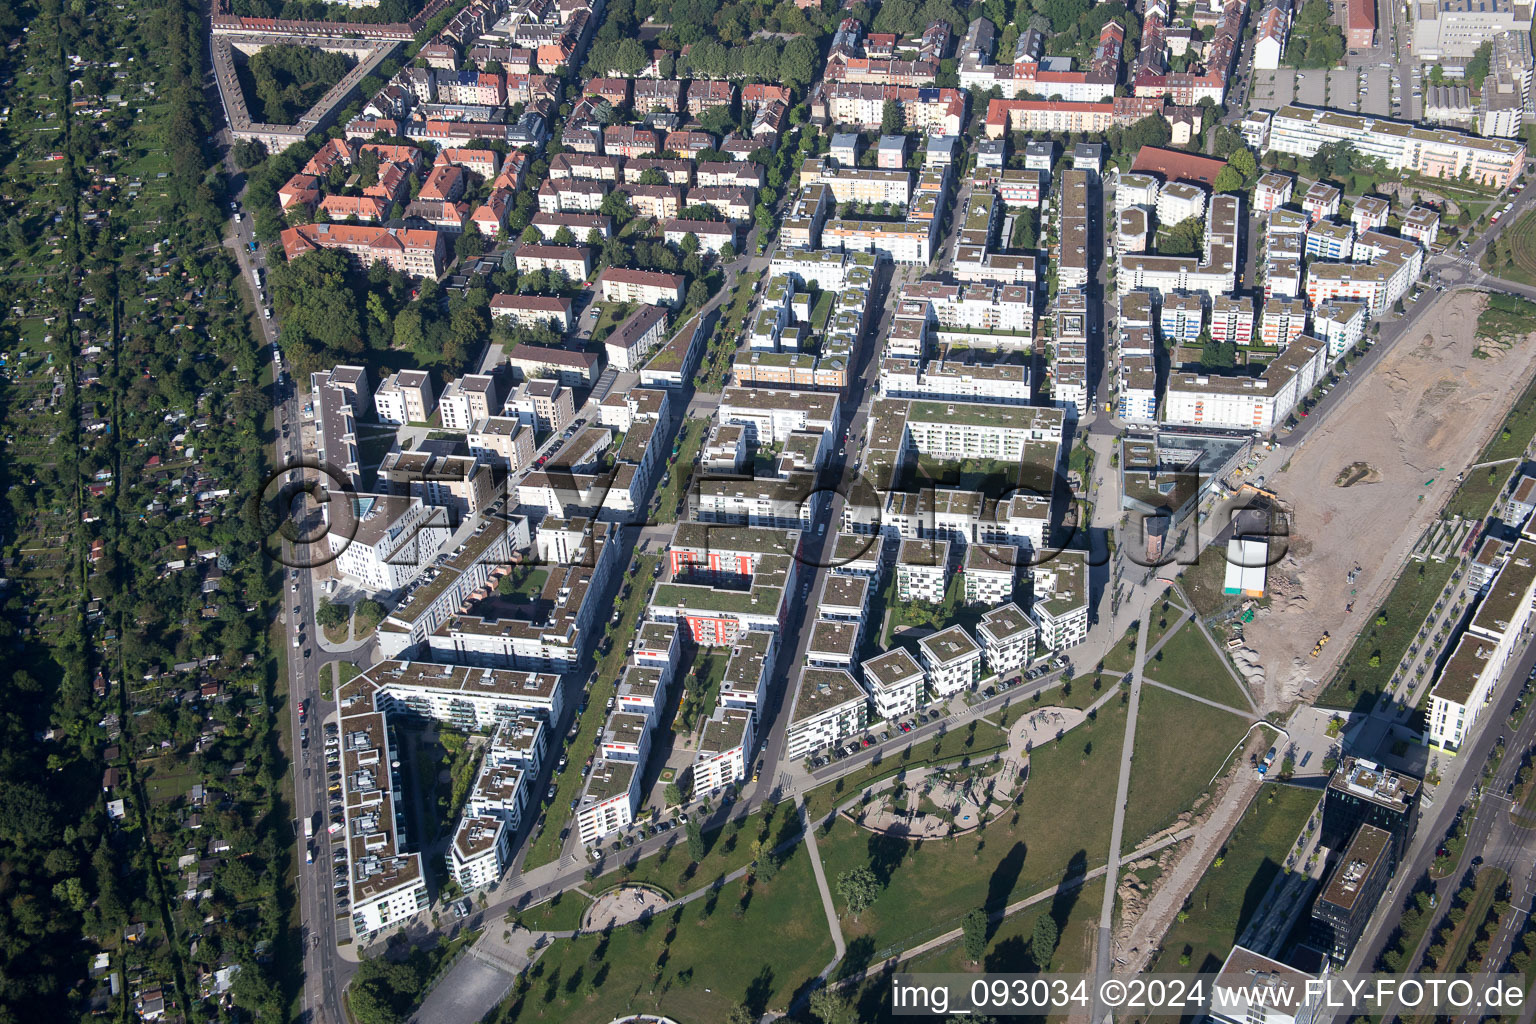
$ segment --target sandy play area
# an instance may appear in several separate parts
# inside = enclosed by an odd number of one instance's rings
[[[1403,338],[1292,455],[1287,470],[1271,475],[1268,485],[1290,506],[1292,542],[1288,556],[1269,571],[1273,605],[1249,625],[1240,658],[1263,670],[1265,705],[1271,708],[1313,693],[1326,682],[1374,607],[1383,599],[1419,534],[1456,487],[1458,474],[1473,462],[1529,378],[1536,355],[1532,340],[1485,358],[1473,357],[1476,319],[1485,299],[1475,292],[1446,294],[1426,315],[1424,333]],[[1317,660],[1307,657],[1322,630],[1332,631],[1332,641]],[[1354,564],[1363,569],[1353,586],[1345,578]],[[1354,586],[1355,614],[1344,614]]]

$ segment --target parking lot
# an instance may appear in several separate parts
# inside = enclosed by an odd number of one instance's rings
[[[1384,117],[1411,116],[1406,107],[1400,114],[1392,103],[1396,90],[1392,83],[1393,69],[1372,66],[1298,70],[1285,68],[1275,71],[1254,71],[1253,106],[1271,110],[1292,103],[1361,113]],[[1411,96],[1411,89],[1405,89],[1401,98],[1417,101],[1418,97]],[[1410,87],[1418,88],[1416,80]]]

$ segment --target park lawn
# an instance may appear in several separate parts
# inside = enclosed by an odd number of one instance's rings
[[[575,931],[591,902],[577,891],[573,890],[554,894],[552,898],[538,905],[516,913],[515,920],[522,926],[534,931]]]
[[[979,965],[968,962],[965,957],[963,939],[909,961],[901,968],[905,972],[957,973],[982,970],[1019,973],[1034,966],[1030,945],[1037,919],[1048,913],[1056,922],[1059,934],[1056,951],[1046,969],[1058,973],[1087,973],[1091,971],[1104,888],[1103,879],[1096,880],[1038,903],[993,924],[986,951]]]
[[[794,993],[831,961],[834,953],[805,846],[796,845],[771,883],[756,882],[745,910],[736,915],[744,885],[732,881],[720,891],[659,916],[643,932],[623,926],[606,938],[598,934],[556,941],[529,971],[530,988],[522,996],[514,993],[490,1019],[498,1024],[552,1020],[568,1024],[602,1024],[633,1013],[662,1014],[679,1021],[722,1021],[736,1003],[745,1001],[757,1011],[787,1009]]]
[[[1241,603],[1243,598],[1225,593],[1225,574],[1227,563],[1221,552],[1207,548],[1194,563],[1185,567],[1178,577],[1181,588],[1194,606],[1195,613],[1207,620]]]
[[[1107,853],[1126,717],[1125,706],[1114,700],[1094,719],[1069,732],[1062,745],[1037,748],[1031,755],[1028,781],[1018,804],[977,833],[913,844],[898,838],[879,837],[840,817],[819,845],[823,865],[842,916],[845,939],[877,959],[959,926],[964,915],[976,907],[999,908],[1103,864]],[[835,892],[837,877],[861,864],[872,866],[877,876],[889,881],[875,903],[855,920]],[[1082,748],[1091,741],[1093,751],[1085,757]]]
[[[1249,725],[1240,717],[1155,687],[1143,686],[1136,730],[1134,754],[1123,834],[1122,851],[1136,850],[1151,835],[1173,825],[1179,814],[1192,808],[1198,798],[1209,790],[1213,776],[1220,772],[1235,744],[1240,740]]]
[[[1396,583],[1380,608],[1369,612],[1371,625],[1358,637],[1331,682],[1318,699],[1317,706],[1325,708],[1367,709],[1385,688],[1408,646],[1416,635],[1450,577],[1454,566],[1449,562],[1423,561],[1406,565]],[[1388,618],[1383,627],[1373,625],[1382,613]],[[1380,657],[1375,667],[1369,663],[1374,654]]]
[[[1246,697],[1229,673],[1223,657],[1217,653],[1196,625],[1191,622],[1179,628],[1145,663],[1144,675],[1159,682],[1238,709],[1247,709],[1249,705]]]
[[[514,580],[510,590],[505,596],[522,604],[529,604],[539,599],[549,576],[549,569],[532,566],[524,566],[514,569],[514,574],[508,578]],[[498,595],[500,590],[498,585]]]
[[[1211,866],[1192,893],[1184,920],[1176,921],[1166,935],[1152,970],[1213,972],[1219,968],[1282,867],[1284,859],[1321,798],[1317,791],[1277,785],[1265,786],[1230,835],[1221,855],[1222,866]],[[1190,967],[1179,967],[1179,957],[1188,954]]]
[[[1135,649],[1140,627],[1132,625],[1102,661],[1104,671],[1117,677],[1134,669]],[[1172,629],[1177,629],[1185,613],[1179,606],[1165,599],[1151,611],[1152,617],[1148,627],[1147,645],[1149,651]]]
[[[536,825],[537,835],[530,835],[524,866],[526,871],[557,859],[561,848],[560,832],[569,819],[569,805],[579,796],[585,781],[579,770],[557,772],[554,778],[557,788],[555,798],[542,804],[550,809],[541,828]],[[617,681],[625,660],[623,646],[615,641],[607,655],[599,657],[595,681],[588,699],[588,710],[578,715],[579,732],[568,748],[574,751],[590,749],[607,716],[605,706],[607,699],[615,694]],[[631,637],[635,635],[648,591],[643,582],[649,580],[652,567],[660,560],[656,555],[638,555],[638,566],[629,598],[620,604],[621,620],[611,630],[615,638]]]
[[[806,794],[804,804],[810,821],[817,822],[836,807],[873,783],[907,769],[929,764],[944,764],[966,758],[981,758],[996,752],[1006,745],[1006,734],[988,721],[977,719],[974,734],[969,726],[947,732],[937,740],[928,737],[909,745],[910,756],[904,761],[898,752],[825,784]]]
[[[723,827],[703,832],[706,854],[697,865],[691,864],[687,853],[685,831],[681,828],[673,829],[676,845],[641,861],[633,868],[606,874],[590,883],[587,887],[595,893],[625,882],[643,883],[663,890],[675,898],[712,883],[749,863],[754,841],[768,828],[763,844],[767,848],[776,847],[800,835],[799,816],[790,803],[784,802],[769,820],[761,810],[743,819],[737,834],[727,835]]]

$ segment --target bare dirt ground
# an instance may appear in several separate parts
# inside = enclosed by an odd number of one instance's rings
[[[1291,507],[1289,554],[1269,571],[1272,605],[1246,628],[1246,646],[1235,659],[1252,680],[1262,673],[1265,708],[1275,708],[1313,694],[1328,680],[1372,608],[1382,600],[1416,539],[1457,485],[1458,474],[1473,461],[1528,379],[1536,354],[1536,345],[1528,344],[1474,358],[1476,318],[1486,300],[1478,293],[1448,293],[1428,313],[1421,336],[1403,338],[1304,442],[1283,471],[1272,476],[1268,485]],[[1354,585],[1355,614],[1344,614],[1352,590],[1345,573],[1356,563],[1364,569]],[[1316,660],[1308,655],[1324,629],[1333,637]]]

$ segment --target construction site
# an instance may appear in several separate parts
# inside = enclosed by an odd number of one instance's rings
[[[1278,562],[1269,567],[1267,605],[1243,631],[1243,644],[1231,652],[1262,705],[1271,709],[1315,697],[1412,557],[1455,551],[1467,534],[1457,523],[1431,530],[1460,481],[1536,370],[1536,346],[1522,345],[1498,352],[1477,354],[1476,324],[1486,296],[1466,292],[1445,294],[1424,321],[1432,326],[1415,342],[1402,339],[1369,374],[1354,381],[1352,390],[1321,426],[1310,433],[1266,484],[1285,511],[1291,535]]]

